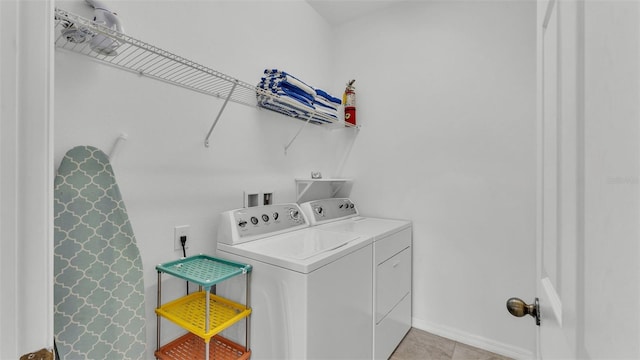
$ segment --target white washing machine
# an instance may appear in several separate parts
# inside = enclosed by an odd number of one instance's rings
[[[311,224],[312,228],[345,233],[373,238],[373,263],[375,267],[373,274],[373,311],[375,315],[373,319],[373,359],[388,359],[411,327],[412,305],[411,291],[412,287],[412,225],[411,221],[364,217],[360,216],[357,207],[350,199],[342,198],[332,198],[306,202],[300,205]]]
[[[373,253],[372,238],[358,234],[312,228],[297,204],[280,204],[227,211],[220,216],[217,244],[217,256],[252,265],[250,343],[253,359],[371,359],[373,348],[372,332],[373,328]],[[217,291],[222,295],[241,301],[243,286],[229,281],[219,285]],[[237,334],[225,334],[233,339],[243,336],[244,331],[240,328]]]

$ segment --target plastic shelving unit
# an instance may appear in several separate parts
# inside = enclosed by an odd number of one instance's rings
[[[157,320],[157,349],[154,355],[159,359],[208,359],[225,360],[238,359],[243,360],[249,358],[251,353],[249,346],[249,322],[251,311],[249,304],[251,266],[205,255],[197,255],[155,266],[158,273]],[[163,304],[161,286],[163,273],[194,283],[199,285],[199,291]],[[211,287],[227,279],[244,274],[246,281],[246,304],[241,304],[210,293]],[[246,341],[244,347],[216,334],[242,320],[246,320]],[[162,317],[190,332],[163,346],[160,341]]]

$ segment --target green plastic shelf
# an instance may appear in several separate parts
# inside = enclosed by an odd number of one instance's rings
[[[201,254],[162,264],[156,266],[156,270],[200,285],[207,289],[216,284],[239,274],[245,274],[251,271],[251,265],[238,263]]]

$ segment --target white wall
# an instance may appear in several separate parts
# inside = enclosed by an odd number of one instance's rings
[[[512,356],[528,356],[535,350],[535,327],[532,321],[513,318],[506,312],[505,301],[514,295],[531,301],[535,295],[535,51],[535,3],[498,1],[438,1],[407,2],[346,24],[336,30],[340,35],[335,54],[338,82],[356,78],[358,118],[363,127],[345,167],[344,175],[356,178],[352,196],[366,215],[407,218],[414,220],[414,326]]]
[[[97,146],[108,153],[121,132],[127,133],[130,139],[123,145],[112,164],[134,229],[144,265],[147,306],[149,357],[155,348],[156,264],[176,259],[183,255],[173,249],[173,232],[176,225],[191,225],[188,255],[200,253],[214,254],[218,213],[226,210],[243,207],[243,190],[274,191],[276,202],[295,202],[295,177],[308,177],[312,169],[331,177],[353,135],[353,131],[330,132],[310,125],[303,131],[286,156],[283,147],[297,131],[303,122],[236,104],[229,104],[212,135],[210,148],[204,148],[203,141],[223,101],[108,67],[70,53],[56,51],[56,95],[55,158],[56,167],[65,152],[73,146],[84,144]],[[328,25],[303,1],[272,2],[248,1],[173,2],[169,1],[135,2],[112,2],[128,34],[248,82],[258,82],[265,68],[280,68],[299,76],[310,84],[341,94],[342,88],[331,89],[329,61],[330,42]],[[171,279],[164,284],[164,301],[184,294],[184,282]],[[59,7],[88,16],[92,15],[83,2],[57,2]],[[162,336],[166,340],[174,338],[178,329],[166,325]],[[287,22],[279,22],[286,15]]]
[[[584,165],[584,235],[580,279],[582,293],[578,294],[579,305],[583,308],[578,318],[581,344],[578,357],[591,359],[608,358],[631,359],[640,357],[640,317],[636,311],[640,300],[640,246],[639,242],[640,188],[639,101],[640,85],[640,3],[626,1],[586,2],[584,6],[584,29],[585,35],[584,54]]]
[[[1,174],[0,181],[0,204],[1,208],[0,225],[0,235],[2,239],[17,239],[17,197],[16,190],[18,186],[17,175],[8,176],[7,170],[17,170],[17,147],[18,121],[16,99],[17,80],[15,74],[18,59],[15,44],[17,29],[17,2],[0,2],[0,47],[2,56],[0,58],[0,167]],[[19,303],[16,294],[18,286],[18,276],[17,253],[18,241],[3,240],[4,245],[0,255],[0,283],[5,290],[0,297],[0,320],[3,325],[0,329],[0,358],[14,358],[18,356],[18,338],[16,332],[12,330],[18,326],[18,315],[16,309]]]

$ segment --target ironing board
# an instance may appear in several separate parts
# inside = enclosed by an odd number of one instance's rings
[[[142,263],[133,232],[108,156],[98,149],[90,146],[78,146],[68,151],[60,164],[54,185],[54,333],[58,351],[62,359],[140,359],[145,357],[146,345],[146,323]]]

